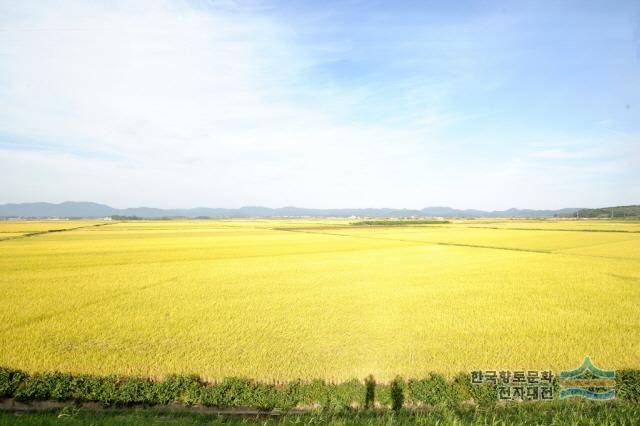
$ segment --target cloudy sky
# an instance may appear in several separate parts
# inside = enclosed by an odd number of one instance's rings
[[[36,201],[97,201],[117,207],[237,207],[245,205],[320,207],[422,207],[436,205],[481,209],[586,207],[640,203],[640,2],[631,1],[334,1],[60,1],[0,0],[0,203]]]

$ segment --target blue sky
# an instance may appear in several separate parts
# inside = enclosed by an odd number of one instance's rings
[[[246,205],[325,207],[420,207],[436,205],[482,209],[586,207],[640,203],[640,3],[634,1],[564,2],[422,1],[410,2],[362,1],[322,2],[282,1],[219,1],[17,2],[0,0],[0,165],[4,183],[0,188],[0,202],[91,200],[122,207],[146,205],[162,207],[235,207]]]

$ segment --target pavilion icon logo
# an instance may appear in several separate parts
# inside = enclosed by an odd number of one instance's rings
[[[616,375],[614,370],[602,370],[593,365],[588,355],[583,361],[582,365],[574,370],[564,371],[560,371],[560,398],[564,398],[574,396],[580,396],[587,399],[604,401],[614,399],[616,394],[615,385],[615,377]]]

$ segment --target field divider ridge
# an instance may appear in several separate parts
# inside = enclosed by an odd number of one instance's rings
[[[291,232],[297,232],[321,235],[326,235],[356,238],[403,242],[416,244],[417,245],[432,245],[451,246],[475,248],[487,249],[504,250],[538,253],[541,254],[552,254],[552,250],[533,249],[521,248],[505,247],[458,243],[441,242],[435,241],[412,240],[393,238],[386,238],[366,236],[360,236],[351,234],[322,232],[315,232],[308,230],[280,228],[271,228],[275,230]]]
[[[47,230],[28,233],[21,235],[5,238],[0,238],[0,241],[8,241],[20,239],[24,239],[41,235],[49,234],[54,233],[69,232],[81,229],[84,229],[112,225],[115,223],[98,223],[100,224],[85,225],[71,228],[51,229]]]

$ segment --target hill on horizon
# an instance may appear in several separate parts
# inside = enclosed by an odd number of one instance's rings
[[[577,208],[568,208],[553,210],[519,209],[515,208],[499,211],[488,211],[473,209],[458,209],[437,206],[420,209],[361,208],[320,209],[292,207],[272,208],[257,206],[248,206],[235,209],[223,208],[210,208],[202,207],[183,209],[167,209],[144,207],[117,209],[101,203],[66,201],[58,204],[44,202],[0,204],[0,217],[7,218],[93,218],[117,216],[147,218],[175,218],[180,217],[195,218],[199,217],[216,218],[279,217],[348,217],[352,216],[381,218],[386,217],[394,218],[403,217],[503,217],[569,217],[574,216],[576,212],[586,210]]]
[[[640,217],[640,205],[631,205],[627,206],[621,206],[607,207],[592,209],[581,209],[577,212],[577,216],[581,218],[617,218],[636,217]]]

